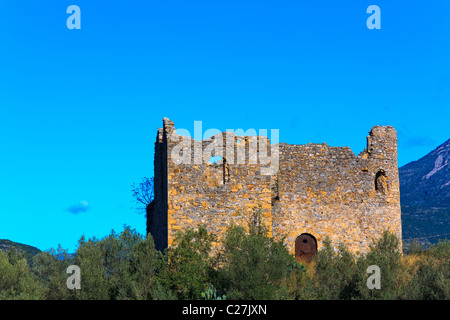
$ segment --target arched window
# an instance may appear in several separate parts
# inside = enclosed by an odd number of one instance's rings
[[[220,156],[214,156],[210,158],[208,162],[208,164],[219,164],[221,163],[223,158]]]
[[[375,178],[375,190],[380,193],[384,195],[386,195],[388,192],[388,184],[387,177],[384,171],[385,170],[381,170],[377,172]]]

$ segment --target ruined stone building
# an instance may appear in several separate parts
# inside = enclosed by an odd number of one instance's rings
[[[176,232],[205,225],[209,231],[216,234],[219,240],[230,223],[245,225],[257,211],[272,237],[284,236],[287,249],[298,257],[310,258],[321,246],[328,235],[335,246],[342,241],[353,252],[366,252],[371,242],[381,236],[385,229],[394,232],[401,240],[401,218],[399,184],[397,161],[397,134],[392,126],[376,126],[372,128],[367,139],[367,147],[357,157],[349,147],[332,147],[325,144],[294,145],[283,143],[271,144],[267,137],[238,136],[228,131],[201,141],[177,134],[173,122],[164,117],[162,128],[158,129],[155,147],[154,170],[154,199],[147,209],[147,231],[152,234],[158,249],[163,249],[172,244]],[[278,161],[274,171],[267,174],[268,165],[262,154]],[[215,163],[209,163],[210,156],[220,156],[222,160]]]

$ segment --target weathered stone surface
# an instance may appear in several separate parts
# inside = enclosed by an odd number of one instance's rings
[[[159,129],[155,146],[155,199],[147,210],[147,231],[152,234],[159,250],[171,244],[177,231],[203,224],[220,238],[229,224],[247,225],[256,210],[261,213],[264,224],[274,237],[286,237],[286,245],[293,254],[295,240],[300,234],[307,233],[316,237],[319,250],[326,235],[335,243],[344,242],[354,252],[366,252],[372,240],[378,238],[386,228],[401,237],[401,220],[397,158],[397,136],[393,126],[373,127],[367,139],[367,148],[357,156],[347,147],[331,147],[326,144],[291,145],[283,143],[278,144],[279,169],[274,175],[261,175],[261,169],[269,165],[259,160],[262,154],[271,155],[269,138],[262,137],[257,144],[253,138],[236,136],[228,132],[198,142],[176,134],[173,122],[165,118],[163,122],[163,128]],[[209,157],[220,155],[225,159],[214,164],[208,163]],[[174,151],[179,153],[173,160]],[[180,156],[185,160],[179,163]]]

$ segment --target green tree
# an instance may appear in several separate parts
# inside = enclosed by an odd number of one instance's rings
[[[427,250],[416,253],[417,259],[418,257],[417,269],[409,283],[404,288],[404,299],[431,300],[450,300],[450,241],[446,240],[433,245]]]
[[[160,256],[156,250],[153,239],[149,234],[145,240],[140,234],[126,226],[123,232],[119,234],[113,233],[101,241],[101,245],[105,256],[105,263],[110,299],[151,299],[151,289],[156,279],[156,273],[161,263]]]
[[[0,251],[0,300],[40,300],[45,298],[45,290],[40,284],[38,279],[31,271],[27,263],[25,256],[17,251],[13,248],[11,248],[6,252]]]
[[[41,284],[45,289],[45,299],[50,300],[61,300],[73,298],[73,293],[67,287],[66,282],[69,275],[66,272],[68,266],[72,264],[72,259],[65,249],[64,250],[59,244],[56,250],[52,248],[46,251],[44,251],[35,256],[33,260],[33,270],[40,280]]]
[[[379,299],[388,300],[399,299],[402,294],[402,287],[404,283],[403,270],[404,267],[401,260],[402,254],[400,250],[400,242],[396,235],[384,230],[382,237],[372,243],[368,252],[365,256],[361,256],[358,260],[358,273],[357,296],[361,299]],[[367,286],[367,279],[369,276],[366,269],[373,264],[380,268],[381,289],[369,289]]]
[[[339,244],[337,250],[333,249],[332,242],[328,236],[323,243],[323,247],[317,254],[315,258],[315,266],[314,281],[315,285],[311,289],[317,291],[316,296],[320,299],[332,300],[339,299],[350,299],[354,298],[355,292],[357,267],[356,264],[356,257],[348,250],[344,244]]]
[[[109,293],[109,289],[107,279],[108,275],[107,272],[107,268],[105,265],[105,258],[106,254],[102,245],[101,244],[99,239],[94,238],[86,240],[84,236],[82,236],[79,241],[77,249],[74,258],[74,264],[80,268],[81,274],[81,290],[74,290],[77,299],[84,300],[106,300],[110,298]]]
[[[148,299],[152,298],[152,290],[155,283],[157,270],[161,267],[162,260],[155,248],[153,239],[149,234],[146,239],[129,226],[125,226],[124,231],[119,234],[113,230],[110,235],[100,240],[94,238],[87,241],[82,236],[74,258],[74,264],[81,268],[81,288],[75,297],[79,299]]]
[[[257,220],[249,224],[248,233],[243,227],[237,226],[232,226],[228,228],[223,241],[223,248],[218,257],[220,267],[220,277],[218,286],[224,288],[228,299],[274,299],[289,298],[289,294],[292,293],[286,285],[286,280],[292,273],[300,270],[293,268],[295,262],[293,256],[288,252],[283,243],[283,239],[276,240],[268,236],[267,232]]]
[[[175,237],[173,245],[167,249],[166,255],[167,263],[159,277],[159,283],[160,289],[165,288],[172,291],[180,299],[201,299],[201,293],[208,287],[212,280],[214,271],[213,259],[211,258],[212,242],[216,240],[215,235],[208,233],[205,227],[201,226],[198,230],[188,229],[183,233],[178,233]]]

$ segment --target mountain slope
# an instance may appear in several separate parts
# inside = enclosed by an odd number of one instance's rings
[[[37,248],[32,246],[14,242],[9,240],[1,239],[0,240],[0,250],[8,251],[11,247],[15,248],[22,253],[23,253],[28,262],[32,261],[33,257],[41,252],[42,251]]]
[[[450,238],[450,139],[422,158],[399,168],[403,232],[403,237],[407,243],[411,238],[420,238],[421,242],[425,244],[436,243],[439,239]]]

